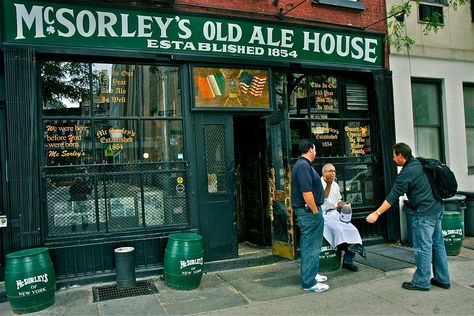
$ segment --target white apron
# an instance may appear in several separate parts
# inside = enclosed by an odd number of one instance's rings
[[[338,245],[343,243],[354,244],[362,244],[362,240],[360,235],[356,227],[351,223],[347,223],[340,221],[339,217],[340,213],[336,210],[332,210],[327,213],[323,211],[324,221],[324,230],[323,235],[324,237],[332,247],[336,247]]]

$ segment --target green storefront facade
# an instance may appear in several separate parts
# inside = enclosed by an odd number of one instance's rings
[[[3,1],[1,35],[3,61],[0,68],[0,138],[2,209],[8,224],[2,231],[2,255],[20,249],[43,246],[50,249],[58,280],[88,280],[114,274],[114,248],[125,246],[135,246],[138,272],[156,273],[162,269],[167,236],[172,232],[193,231],[203,235],[205,262],[238,257],[238,244],[244,242],[271,247],[276,255],[296,257],[297,237],[289,198],[291,165],[296,157],[295,146],[299,139],[312,138],[318,148],[317,171],[327,162],[335,164],[344,198],[354,204],[354,221],[367,244],[399,239],[398,215],[374,226],[367,225],[363,219],[382,200],[396,172],[390,157],[394,138],[390,72],[385,67],[383,34],[241,18],[223,18],[217,15],[113,5],[38,2],[34,1]]]

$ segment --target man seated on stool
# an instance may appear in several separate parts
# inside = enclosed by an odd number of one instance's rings
[[[324,190],[324,204],[321,206],[325,222],[323,236],[332,247],[337,247],[340,251],[344,250],[342,269],[343,268],[356,273],[359,269],[353,262],[356,252],[365,258],[365,250],[362,245],[362,239],[356,227],[350,222],[352,213],[351,204],[341,200],[340,188],[336,181],[336,168],[331,164],[326,164],[322,169],[322,175],[321,179]],[[341,212],[337,211],[341,208]]]

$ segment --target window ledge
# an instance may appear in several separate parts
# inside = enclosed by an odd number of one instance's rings
[[[365,5],[361,2],[357,1],[345,0],[312,0],[313,3],[335,6],[353,9],[359,10],[363,10],[365,9]]]

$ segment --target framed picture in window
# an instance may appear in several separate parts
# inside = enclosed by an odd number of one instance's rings
[[[205,67],[193,67],[194,88],[195,102],[194,101],[195,108],[219,108],[223,107],[228,108],[247,108],[270,109],[269,84],[269,71],[266,69],[225,68]]]

